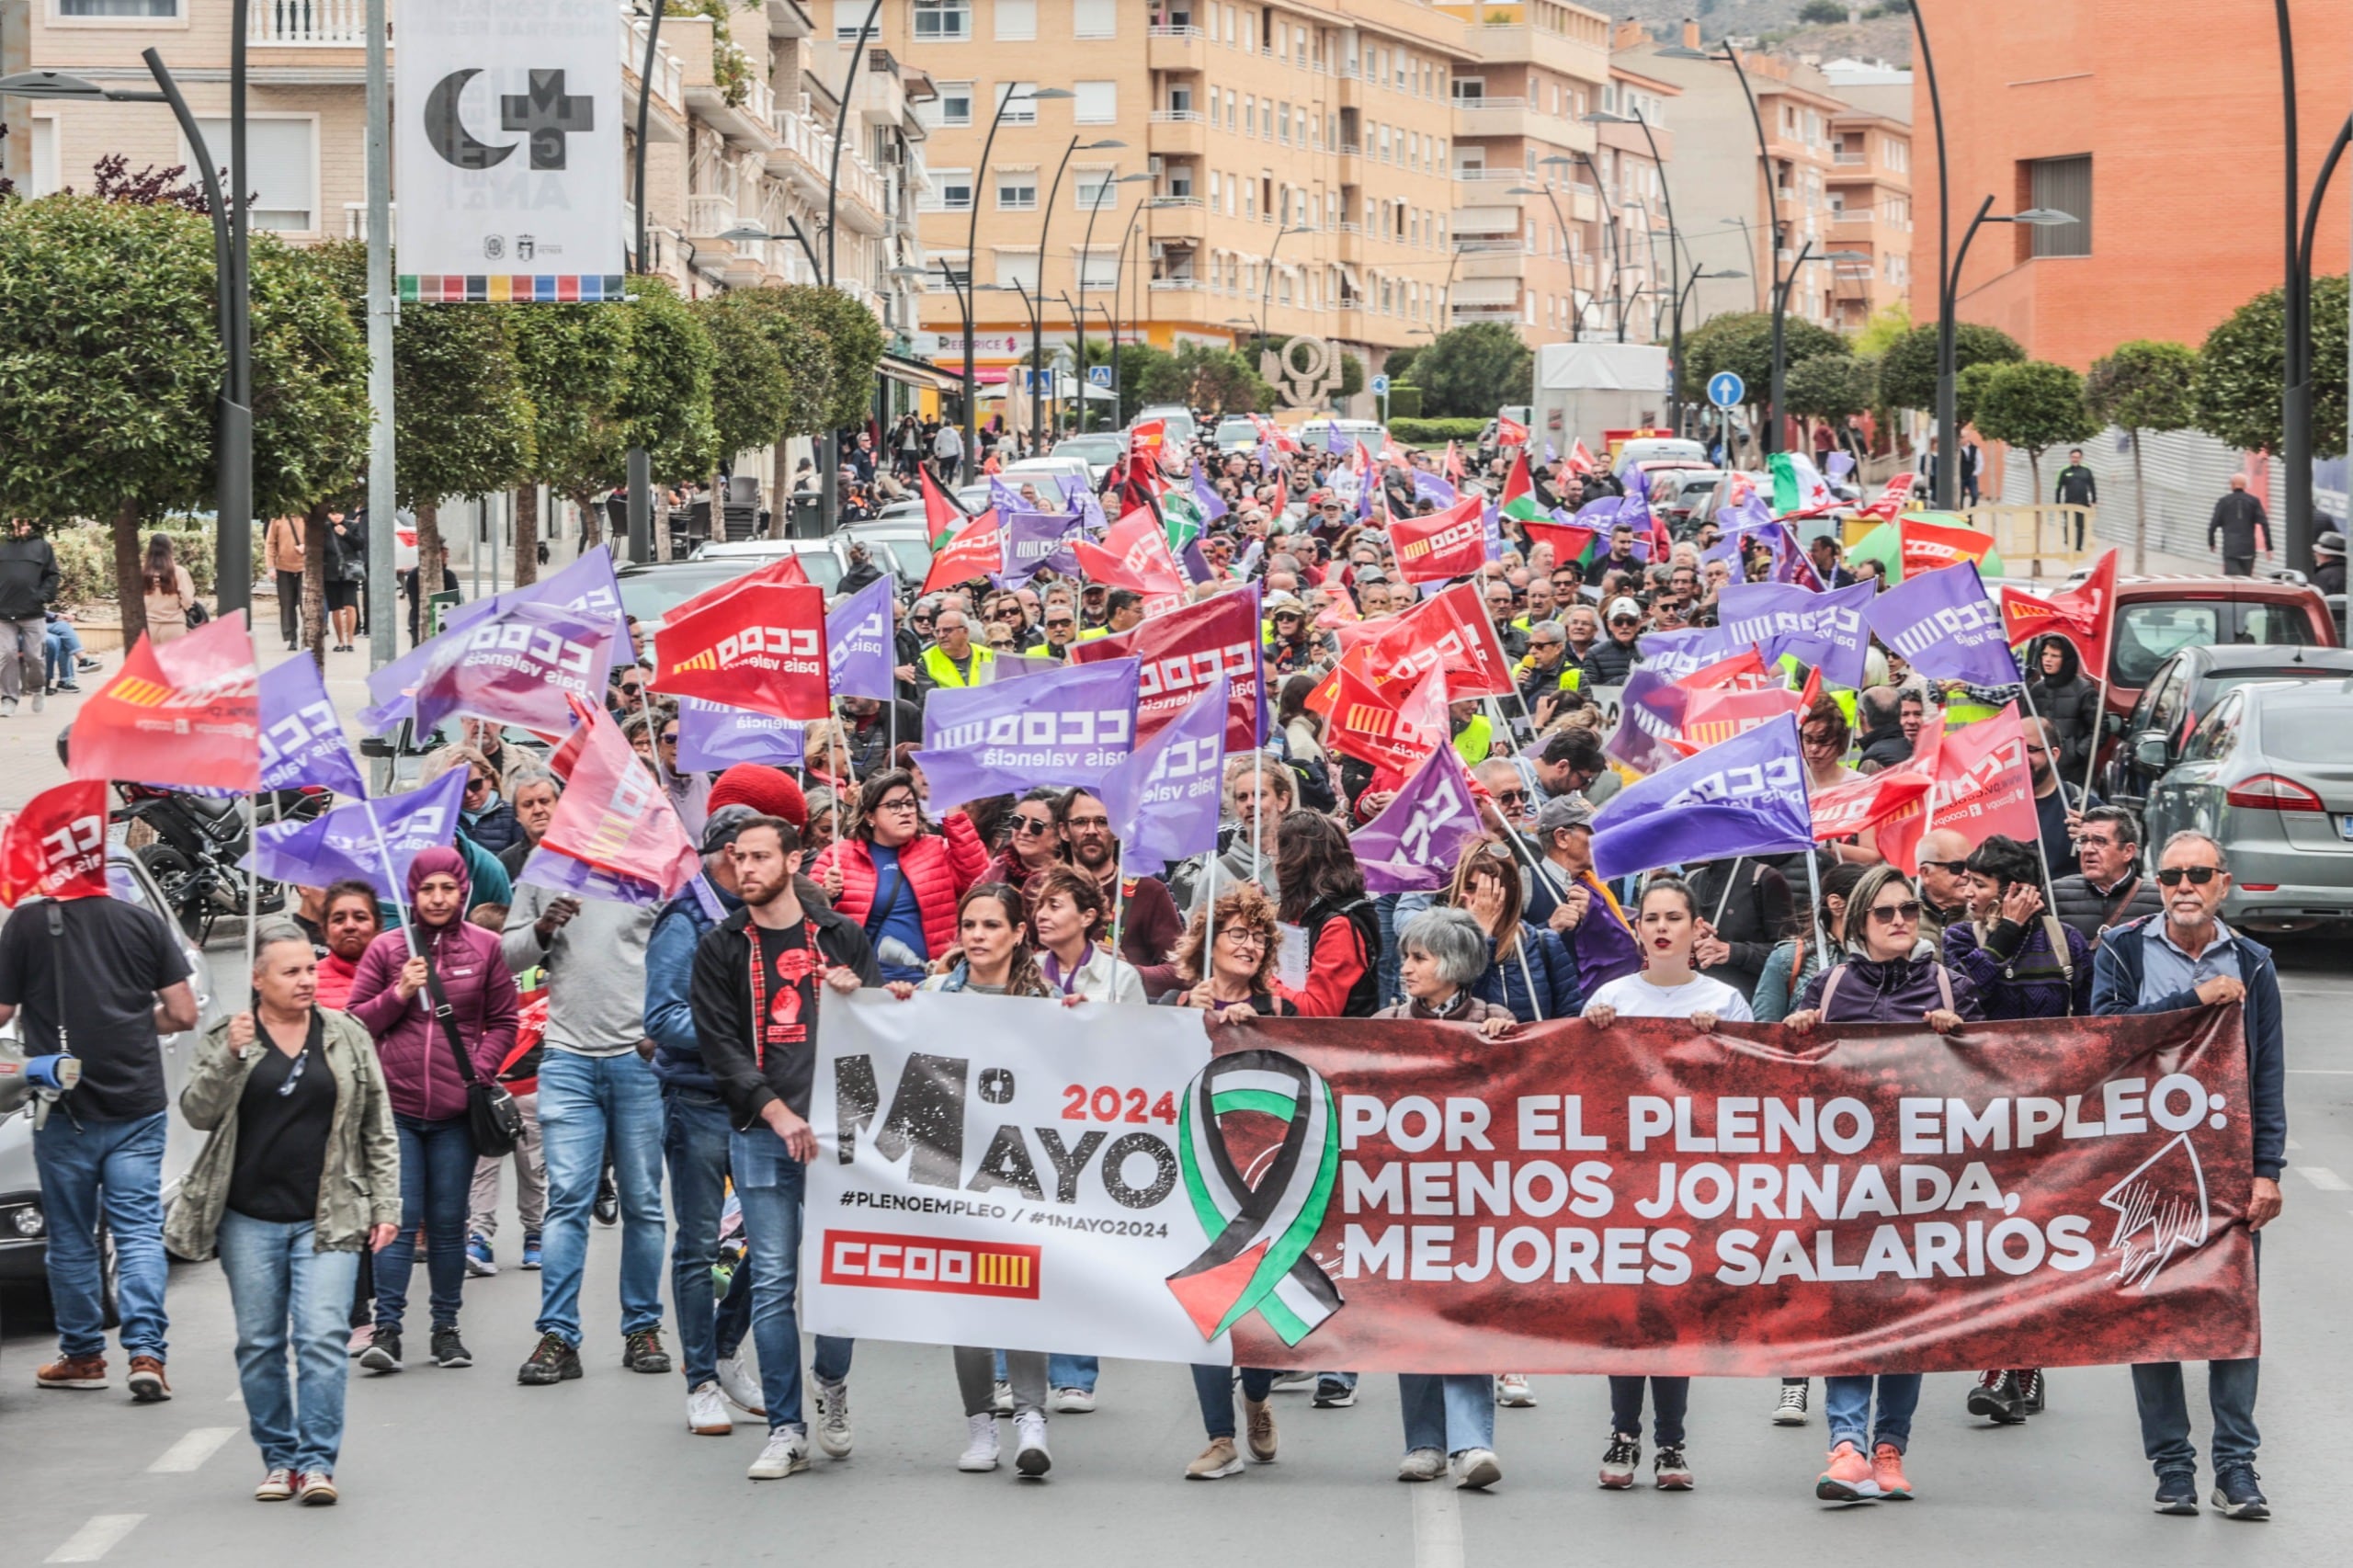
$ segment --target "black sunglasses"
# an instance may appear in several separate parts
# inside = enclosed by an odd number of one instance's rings
[[[1938,861],[1923,859],[1919,863],[1920,869],[1924,872],[1930,870],[1940,870],[1949,875],[1958,876],[1964,874],[1967,869],[1967,862],[1961,859]]]
[[[2184,868],[2169,868],[2159,870],[2155,876],[2161,885],[2167,888],[2177,887],[2186,878],[2194,887],[2209,885],[2219,873],[2216,868],[2205,866]]]
[[[1530,796],[1524,789],[1492,791],[1494,800],[1501,804],[1525,804]]]
[[[1916,900],[1908,900],[1896,904],[1872,907],[1869,912],[1870,919],[1882,924],[1916,923],[1922,912],[1922,903]]]
[[[1039,835],[1051,832],[1054,825],[1051,820],[1042,820],[1025,817],[1016,817],[1014,824],[1014,832],[1027,835]]]

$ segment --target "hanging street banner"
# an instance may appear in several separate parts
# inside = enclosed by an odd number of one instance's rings
[[[591,302],[623,299],[627,267],[622,140],[621,17],[613,7],[596,6],[483,6],[473,0],[399,0],[396,16],[400,81],[394,144],[398,186],[396,255],[400,297],[404,302]]]
[[[1705,1036],[1680,1019],[1529,1025],[1500,1045],[1461,1024],[1255,1018],[1210,1031],[1192,1009],[1122,1009],[1118,1051],[1105,1052],[1101,1006],[928,993],[904,1003],[870,992],[824,999],[811,1109],[821,1152],[808,1171],[804,1301],[814,1333],[1191,1362],[1435,1372],[1497,1365],[1550,1372],[1759,1377],[2247,1358],[2258,1348],[2245,1044],[2237,1006],[2165,1015],[1970,1026],[1961,1036],[1874,1025],[1794,1040],[1775,1026],[1729,1025]]]

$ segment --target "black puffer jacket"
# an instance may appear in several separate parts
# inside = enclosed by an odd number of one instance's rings
[[[2056,763],[2062,778],[2082,780],[2095,743],[2100,698],[2097,687],[2083,676],[2079,656],[2072,643],[2062,637],[2044,638],[2031,652],[2029,692],[2034,712],[2052,722],[2059,737],[2062,753]],[[2056,676],[2045,676],[2040,669],[2044,649],[2054,645],[2061,651],[2062,665]]]
[[[2052,883],[2053,913],[2062,923],[2097,945],[2103,930],[2162,911],[2161,898],[2154,879],[2136,871],[2104,892],[2092,886],[2081,873],[2060,877]]]
[[[1596,642],[1582,665],[1581,687],[1588,692],[1598,687],[1622,687],[1640,660],[1636,646],[1632,642],[1622,642],[1605,637]]]

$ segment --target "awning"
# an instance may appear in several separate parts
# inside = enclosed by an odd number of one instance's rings
[[[926,361],[886,351],[878,367],[879,373],[885,378],[914,388],[946,392],[961,391],[961,377],[949,375]]]
[[[1359,296],[1363,295],[1365,291],[1361,278],[1354,266],[1344,261],[1338,264],[1350,292]]]

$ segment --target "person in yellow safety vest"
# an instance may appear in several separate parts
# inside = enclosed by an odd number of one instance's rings
[[[925,686],[956,690],[984,683],[995,655],[990,649],[972,643],[969,620],[964,611],[950,608],[940,610],[935,625],[936,642],[923,652],[921,668]]]
[[[1467,766],[1488,759],[1494,742],[1494,727],[1475,699],[1459,700],[1449,704],[1449,715],[1454,726],[1453,744],[1458,755]]]
[[[1530,714],[1535,716],[1540,698],[1561,691],[1575,692],[1581,688],[1581,667],[1569,658],[1566,634],[1558,621],[1539,620],[1528,630],[1529,653],[1514,667],[1513,678]]]
[[[1066,600],[1056,599],[1045,607],[1042,623],[1045,640],[1026,649],[1025,657],[1051,659],[1056,662],[1067,662],[1069,646],[1076,640],[1077,616],[1074,608]]]

